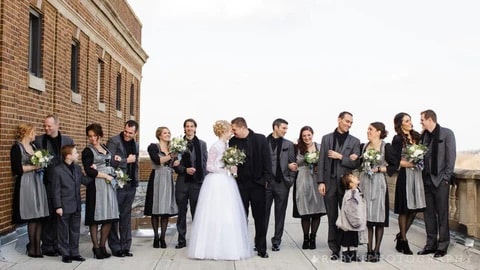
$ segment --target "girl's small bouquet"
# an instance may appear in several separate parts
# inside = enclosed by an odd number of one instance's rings
[[[128,176],[129,175],[125,173],[119,168],[117,168],[112,175],[114,177],[111,181],[107,181],[107,183],[110,183],[113,187],[115,189],[119,188],[123,188],[125,184],[126,184],[132,179]]]
[[[404,154],[407,161],[414,163],[416,167],[420,170],[423,170],[424,166],[424,159],[425,155],[428,151],[428,147],[422,144],[410,144],[405,147],[405,149]]]
[[[372,169],[379,163],[381,156],[380,152],[377,149],[373,148],[369,148],[363,153],[362,158],[363,158],[362,167],[363,171],[367,173],[370,177],[371,176],[373,175],[373,171]]]
[[[316,152],[306,152],[304,155],[304,159],[306,164],[309,166],[310,172],[313,176],[315,166],[316,166],[319,160],[320,155],[319,151],[314,151]]]
[[[245,152],[239,149],[235,146],[226,149],[224,153],[223,152],[222,160],[224,163],[226,168],[229,169],[234,166],[236,166],[244,163],[246,159],[246,155]],[[232,175],[237,178],[237,176],[236,172]]]
[[[41,168],[46,168],[51,162],[54,157],[53,155],[49,153],[46,149],[39,149],[38,151],[37,149],[31,157],[30,160],[32,164],[40,167]]]
[[[188,142],[182,137],[175,137],[171,139],[169,147],[169,150],[171,153],[178,154],[178,158],[180,161],[181,157],[181,154],[185,152],[187,150],[187,146]]]

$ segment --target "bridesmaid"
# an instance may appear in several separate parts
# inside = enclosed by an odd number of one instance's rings
[[[384,228],[389,226],[389,212],[387,182],[387,174],[392,175],[398,167],[395,162],[395,153],[391,144],[384,141],[388,133],[385,128],[385,125],[381,122],[372,122],[367,129],[367,134],[368,142],[363,146],[362,153],[363,162],[365,162],[364,153],[370,150],[376,150],[380,155],[378,162],[369,171],[363,166],[359,176],[361,192],[363,192],[367,206],[367,230],[368,234],[367,251],[367,256],[366,260],[370,262],[380,262],[380,248],[384,233]]]
[[[170,217],[179,213],[175,199],[175,195],[173,175],[173,171],[172,166],[179,166],[179,161],[174,154],[169,151],[171,136],[170,130],[166,127],[159,127],[156,131],[155,135],[159,142],[150,144],[147,149],[152,163],[152,170],[148,181],[144,211],[145,216],[151,216],[151,222],[154,235],[153,248],[166,248],[165,236],[168,223]],[[157,230],[160,222],[161,232],[160,237]]]
[[[392,140],[392,145],[395,149],[399,163],[399,169],[396,184],[394,207],[394,213],[398,214],[398,222],[400,231],[396,236],[396,250],[404,254],[411,255],[413,254],[409,246],[407,238],[407,233],[415,218],[417,213],[425,210],[426,205],[425,198],[425,194],[422,175],[422,171],[413,164],[404,158],[404,153],[406,146],[411,145],[418,144],[420,140],[420,133],[414,130],[410,115],[404,112],[401,112],[394,116],[394,125],[396,133]]]
[[[294,217],[300,217],[304,238],[302,249],[316,249],[316,236],[321,220],[321,216],[326,215],[326,211],[323,196],[318,192],[316,180],[314,176],[317,166],[318,158],[314,164],[309,164],[305,159],[305,155],[319,152],[321,145],[313,141],[314,130],[309,126],[305,126],[301,128],[297,146],[297,160],[298,172],[294,187],[293,197],[294,199]]]
[[[15,136],[16,142],[12,145],[10,153],[11,167],[15,180],[13,207],[13,223],[20,224],[27,222],[29,242],[26,247],[28,256],[42,258],[40,244],[42,226],[42,219],[49,216],[48,204],[45,186],[43,183],[43,173],[38,173],[39,165],[33,165],[30,160],[35,150],[33,142],[36,134],[33,125],[27,124],[18,124]]]
[[[89,226],[91,239],[93,246],[92,250],[94,258],[99,259],[109,258],[112,255],[106,251],[106,243],[113,221],[119,219],[119,212],[116,191],[110,183],[113,179],[114,169],[110,166],[111,154],[106,145],[101,143],[103,135],[102,125],[94,123],[86,127],[86,133],[89,143],[82,152],[82,162],[86,175],[96,180],[88,184],[86,192],[86,201],[85,224]],[[98,225],[101,225],[100,242],[97,235],[98,230]]]

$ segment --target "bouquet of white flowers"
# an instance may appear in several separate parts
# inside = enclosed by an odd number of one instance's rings
[[[239,149],[235,146],[226,149],[224,153],[223,152],[222,160],[224,163],[226,168],[228,169],[234,166],[236,166],[244,163],[246,159],[246,155],[245,152]],[[235,175],[234,173],[234,177],[237,177],[236,173]]]
[[[173,153],[179,154],[185,152],[187,149],[187,144],[188,142],[182,137],[175,137],[171,139],[169,147],[169,151]]]
[[[112,175],[114,178],[110,181],[107,180],[107,183],[110,183],[113,187],[115,189],[119,188],[123,188],[125,184],[126,184],[132,179],[128,176],[129,175],[125,173],[119,168],[117,168]]]
[[[364,152],[362,156],[363,160],[362,165],[363,171],[367,173],[370,176],[374,175],[372,169],[379,163],[380,159],[381,156],[379,151],[374,148],[369,148]]]
[[[46,168],[51,162],[51,160],[55,157],[49,153],[46,149],[39,149],[38,151],[37,149],[31,157],[30,160],[32,164],[38,166],[42,168]]]
[[[420,170],[423,170],[424,166],[424,162],[423,160],[428,150],[428,147],[422,144],[408,144],[405,148],[404,153],[405,159],[409,162],[410,162],[414,163],[416,167]]]
[[[306,164],[309,166],[310,172],[313,176],[315,165],[317,165],[320,156],[319,151],[314,151],[316,152],[306,152],[304,155],[304,159]]]

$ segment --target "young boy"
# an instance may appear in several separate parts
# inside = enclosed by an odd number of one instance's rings
[[[79,253],[79,243],[81,216],[81,203],[80,184],[86,185],[89,179],[82,174],[81,166],[75,164],[79,155],[75,145],[64,145],[61,150],[63,162],[54,167],[52,171],[53,205],[57,215],[57,234],[59,250],[62,256],[62,262],[67,263],[74,261],[86,261]]]
[[[340,210],[336,224],[342,232],[342,237],[340,242],[342,250],[342,262],[349,263],[353,261],[362,261],[357,255],[357,249],[359,242],[359,232],[366,230],[366,204],[362,194],[358,188],[360,182],[357,176],[349,172],[342,176],[341,182],[345,189],[345,193],[342,202],[342,206]]]

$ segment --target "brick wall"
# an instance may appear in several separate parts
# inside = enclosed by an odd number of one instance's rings
[[[124,121],[132,119],[139,121],[140,117],[139,105],[141,72],[148,56],[141,47],[141,24],[128,5],[125,0],[94,0],[48,1],[26,0],[6,1],[0,0],[1,5],[0,14],[0,128],[2,136],[0,138],[0,235],[14,230],[11,220],[13,185],[13,179],[10,168],[10,149],[14,141],[14,131],[19,122],[29,122],[36,126],[37,134],[41,134],[44,117],[52,112],[60,117],[60,131],[72,137],[81,152],[86,144],[85,127],[92,122],[97,122],[103,125],[105,138],[122,132]],[[45,92],[29,88],[29,10],[36,10],[42,17],[42,78],[45,83]],[[73,39],[79,42],[79,95],[74,95],[70,89],[71,49]],[[100,110],[97,98],[97,69],[99,58],[103,61],[104,70],[103,91],[104,110]],[[115,109],[117,73],[122,75],[121,94],[121,112]],[[130,116],[130,91],[132,83],[134,87],[134,115]]]

